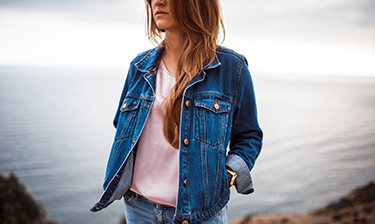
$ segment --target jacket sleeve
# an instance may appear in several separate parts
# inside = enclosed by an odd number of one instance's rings
[[[226,165],[238,174],[235,184],[237,192],[243,194],[249,194],[253,192],[252,180],[250,173],[259,154],[262,146],[263,133],[258,123],[256,103],[253,85],[250,73],[247,67],[246,61],[242,61],[239,67],[239,71],[236,82],[237,82],[235,103],[233,109],[234,109],[233,116],[231,136],[229,150],[226,160]]]

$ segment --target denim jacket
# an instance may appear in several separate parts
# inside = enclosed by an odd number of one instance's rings
[[[235,184],[238,193],[249,194],[253,192],[252,180],[250,173],[261,150],[263,133],[258,124],[256,106],[253,86],[246,59],[242,55],[223,47],[219,47],[216,52],[216,59],[210,64],[206,63],[205,69],[189,83],[184,91],[181,108],[180,131],[179,184],[176,211],[173,223],[182,223],[185,219],[189,223],[200,223],[213,217],[227,204],[230,194],[230,180],[225,167],[229,167],[238,174]],[[137,145],[139,139],[153,105],[156,75],[156,69],[164,48],[160,46],[138,55],[131,63],[114,121],[114,125],[117,130],[108,161],[103,187],[104,191],[99,201],[90,210],[95,212],[105,208],[116,199],[121,199],[131,185],[133,169]]]

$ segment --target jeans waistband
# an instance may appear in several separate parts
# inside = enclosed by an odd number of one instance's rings
[[[124,195],[124,197],[125,201],[129,202],[133,200],[142,200],[142,201],[147,203],[152,204],[159,208],[170,208],[174,209],[176,208],[168,205],[165,205],[154,202],[139,194],[129,189]]]

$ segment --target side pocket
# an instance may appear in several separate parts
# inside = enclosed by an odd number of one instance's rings
[[[209,220],[203,223],[204,224],[226,224],[227,222],[227,206],[224,207],[224,208],[213,217]]]

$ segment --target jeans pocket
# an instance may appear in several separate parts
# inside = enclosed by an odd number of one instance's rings
[[[202,223],[205,224],[227,224],[227,206],[226,206],[213,217],[209,220],[205,222]]]

